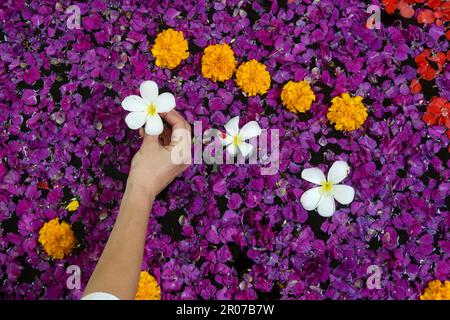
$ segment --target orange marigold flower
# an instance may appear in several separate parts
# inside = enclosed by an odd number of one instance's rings
[[[367,118],[367,109],[362,102],[363,98],[359,96],[351,97],[348,93],[344,93],[340,97],[336,97],[332,99],[332,104],[327,113],[327,117],[330,122],[335,124],[335,129],[342,131],[352,131],[357,129],[361,127]]]
[[[66,256],[70,254],[72,250],[76,243],[76,241],[73,230],[69,224],[65,222],[60,222],[58,218],[56,218],[45,223],[39,232],[39,236],[38,241],[42,245],[44,249],[47,254],[55,259],[62,259]]]
[[[427,287],[424,292],[420,297],[421,300],[450,300],[450,281],[445,281],[445,283],[440,282],[442,281],[436,280],[434,280],[429,282]]]
[[[176,31],[170,28],[165,30],[158,34],[155,40],[155,43],[151,51],[156,60],[155,63],[158,66],[172,69],[176,67],[180,64],[182,60],[186,59],[189,55],[188,48],[188,44],[181,31]]]
[[[312,104],[316,99],[309,82],[305,81],[296,82],[290,81],[283,87],[281,95],[281,99],[284,106],[290,111],[294,113],[305,112],[310,109]]]
[[[158,283],[155,278],[146,271],[142,271],[140,274],[138,289],[136,293],[135,300],[161,300],[161,292],[160,287]]]
[[[269,72],[267,70],[265,65],[259,62],[253,59],[240,65],[236,72],[236,81],[238,86],[246,93],[250,96],[254,96],[258,94],[263,94],[267,92],[270,87],[271,79]]]
[[[209,45],[204,51],[201,62],[202,66],[202,75],[206,78],[212,79],[214,82],[221,81],[229,80],[232,76],[236,66],[236,62],[233,50],[231,48],[228,44],[218,44],[214,45]]]

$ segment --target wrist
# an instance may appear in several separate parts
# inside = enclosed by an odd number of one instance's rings
[[[139,198],[153,201],[155,199],[156,195],[156,194],[148,184],[145,184],[140,182],[133,179],[128,179],[127,182],[125,191],[125,195],[133,195],[133,198]]]

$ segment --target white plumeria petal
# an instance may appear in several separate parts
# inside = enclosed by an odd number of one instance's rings
[[[223,146],[227,146],[233,143],[233,137],[227,134],[225,137],[225,138],[220,137]]]
[[[165,113],[170,111],[175,107],[176,101],[175,103],[175,98],[173,94],[166,92],[158,96],[158,97],[155,102],[155,105],[158,113]]]
[[[236,147],[233,143],[229,145],[228,145],[226,149],[227,152],[234,156],[235,155],[236,155],[238,149]]]
[[[241,142],[240,144],[239,142],[238,148],[243,157],[245,158],[253,152],[254,148],[254,146],[250,144],[245,142]]]
[[[333,184],[337,184],[344,180],[347,176],[349,173],[350,169],[348,165],[345,161],[335,161],[329,170],[328,175],[328,182],[330,182]]]
[[[132,95],[125,97],[121,104],[123,108],[124,109],[128,111],[134,112],[137,111],[145,111],[147,107],[147,105],[143,99],[139,96],[135,95]]]
[[[341,204],[345,205],[349,204],[353,201],[355,193],[355,191],[353,187],[345,185],[341,185],[337,184],[339,185],[333,185],[332,189],[332,193],[335,199]]]
[[[335,201],[332,195],[330,194],[323,194],[319,202],[318,207],[318,214],[324,217],[330,217],[334,214],[335,210]]]
[[[158,135],[162,133],[163,131],[163,123],[161,118],[157,113],[156,115],[148,117],[147,122],[145,126],[145,133],[148,135]]]
[[[310,189],[303,193],[300,200],[305,210],[311,211],[312,210],[316,209],[322,196],[321,191],[321,187],[316,187],[311,189]]]
[[[239,116],[235,116],[237,117],[234,117],[227,122],[224,127],[228,135],[233,136],[237,135],[239,132]]]
[[[315,184],[320,185],[324,182],[326,181],[325,175],[324,174],[320,169],[316,168],[307,168],[302,171],[301,175],[302,179]]]
[[[129,128],[132,129],[137,129],[142,127],[145,123],[147,119],[147,113],[145,112],[131,112],[126,116],[125,121]]]
[[[155,102],[155,101],[158,97],[158,85],[153,81],[145,81],[141,83],[140,88],[140,93],[142,97],[145,101],[147,105]]]
[[[261,129],[259,125],[256,121],[250,121],[242,127],[239,131],[239,135],[242,140],[247,140],[260,135],[261,133]]]

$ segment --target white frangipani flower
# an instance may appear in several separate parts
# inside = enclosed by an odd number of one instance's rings
[[[251,154],[253,152],[254,146],[244,141],[261,135],[261,129],[259,125],[256,121],[251,121],[247,123],[239,130],[239,116],[236,116],[228,121],[225,125],[226,134],[222,133],[220,137],[224,146],[227,146],[226,149],[231,155],[235,155],[239,151],[244,158]]]
[[[145,123],[145,132],[149,135],[158,135],[162,133],[163,129],[163,123],[161,118],[157,113],[165,113],[171,111],[175,106],[175,98],[173,94],[167,92],[160,94],[159,93],[157,84],[153,81],[144,81],[140,86],[140,96],[134,95],[127,96],[122,102],[122,107],[126,110],[131,112],[126,116],[125,121],[130,129],[140,129]]]
[[[324,217],[329,217],[333,215],[335,211],[335,200],[344,205],[350,204],[354,200],[355,190],[350,186],[339,184],[341,182],[346,178],[349,173],[350,169],[348,165],[345,161],[335,161],[329,170],[327,179],[321,170],[317,168],[309,168],[302,171],[301,176],[303,179],[320,186],[310,189],[303,193],[300,200],[305,210],[313,210],[317,208],[318,214]]]

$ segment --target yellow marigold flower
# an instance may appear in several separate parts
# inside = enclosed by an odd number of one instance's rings
[[[445,281],[445,283],[441,283],[441,281],[437,280],[433,280],[428,283],[428,287],[426,288],[424,293],[420,297],[421,300],[450,300],[450,281]]]
[[[77,199],[73,199],[65,208],[69,211],[76,211],[79,207],[79,203]]]
[[[160,287],[158,283],[155,278],[146,271],[141,271],[140,276],[138,288],[135,298],[135,300],[161,300],[161,292]]]
[[[214,82],[221,81],[229,80],[232,76],[236,66],[236,62],[233,50],[231,48],[228,44],[218,44],[214,45],[209,45],[204,51],[201,62],[202,64],[202,75],[206,78],[212,79]]]
[[[45,223],[39,232],[39,236],[38,240],[41,244],[47,254],[55,259],[62,259],[69,254],[75,245],[76,241],[73,230],[69,224],[65,222],[60,223],[58,217]]]
[[[164,67],[172,69],[176,67],[180,64],[182,60],[186,59],[189,55],[188,48],[188,44],[181,31],[176,31],[170,28],[165,30],[158,34],[156,38],[155,43],[151,51],[156,60],[156,65],[160,67]]]
[[[338,97],[333,98],[331,107],[328,110],[327,117],[330,122],[335,124],[335,129],[343,131],[351,131],[360,128],[365,121],[367,117],[367,109],[362,102],[362,97],[358,96],[354,97],[350,97],[349,93],[345,93]]]
[[[297,82],[289,81],[283,88],[281,95],[281,99],[284,106],[291,112],[296,113],[301,112],[305,112],[310,109],[312,104],[316,99],[315,95],[308,81],[303,81]]]
[[[254,96],[258,94],[263,94],[267,92],[270,86],[271,80],[270,74],[266,69],[265,65],[253,59],[249,61],[241,64],[237,70],[236,75],[236,81],[239,87],[246,93],[250,96]]]

